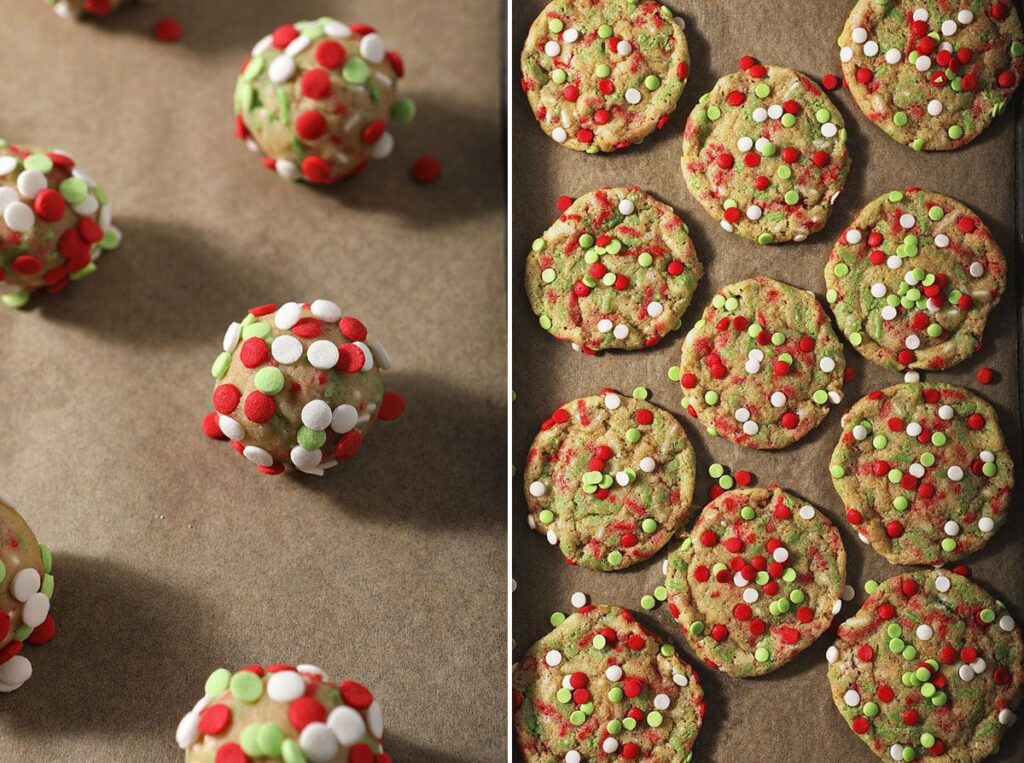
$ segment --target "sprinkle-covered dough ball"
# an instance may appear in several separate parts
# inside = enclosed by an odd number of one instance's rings
[[[0,500],[0,692],[10,692],[20,687],[32,674],[31,662],[21,653],[26,642],[35,645],[46,644],[55,634],[55,623],[49,612],[54,586],[52,571],[52,557],[49,548],[38,543],[31,529],[17,511]]]
[[[233,447],[266,474],[279,474],[288,465],[300,471],[317,475],[358,453],[365,434],[376,419],[391,420],[402,414],[404,403],[398,393],[386,392],[379,373],[392,365],[381,343],[367,338],[367,328],[356,318],[345,315],[339,306],[325,299],[306,304],[266,305],[251,309],[242,321],[230,324],[211,372],[216,381],[213,396],[214,411],[204,422],[204,430],[209,436],[229,438]]]
[[[1018,705],[1024,692],[1024,645],[1019,627],[1004,605],[970,579],[944,569],[898,575],[880,584],[855,615],[838,627],[838,640],[826,652],[833,701],[847,724],[882,761],[937,761],[941,763],[979,763],[997,752],[1005,731],[1016,722]],[[1019,759],[1012,751],[1007,759]]]
[[[382,709],[367,687],[349,679],[334,684],[318,667],[310,665],[251,666],[234,673],[224,668],[214,671],[207,680],[203,697],[180,722],[176,734],[176,742],[185,752],[185,763],[252,763],[279,759],[285,763],[391,763],[391,756],[384,752]]]
[[[371,27],[360,24],[349,25],[328,17],[281,26],[255,44],[238,80],[234,98],[237,134],[253,152],[262,154],[264,165],[288,180],[301,180],[319,184],[333,183],[361,171],[369,159],[384,159],[392,153],[395,141],[389,126],[408,123],[416,116],[413,101],[396,96],[397,80],[404,75],[404,63],[397,52],[389,50],[383,38]]]
[[[689,190],[724,230],[764,244],[802,241],[825,225],[835,201],[844,186],[850,163],[843,117],[825,93],[807,76],[793,69],[763,65],[747,55],[740,60],[741,71],[720,78],[711,92],[704,95],[690,114],[684,131],[682,169]]]
[[[653,0],[552,0],[533,23],[521,54],[522,86],[539,125],[556,142],[572,149],[589,153],[611,152],[639,143],[652,132],[663,127],[675,109],[689,75],[689,58],[682,20],[674,18],[670,9]]]
[[[43,0],[47,5],[51,7],[58,16],[65,19],[72,19],[84,16],[102,17],[107,15],[128,0]]]
[[[975,213],[955,199],[915,188],[887,193],[866,206],[837,240],[825,269],[826,296],[842,333],[865,358],[892,370],[944,370],[971,356],[980,346],[987,318],[1001,298],[1007,283],[1007,261],[988,228]]]
[[[53,293],[63,290],[70,282],[79,280],[93,273],[103,252],[117,247],[121,239],[120,231],[112,224],[112,203],[103,188],[90,176],[78,168],[74,160],[65,152],[24,145],[14,146],[0,139],[0,302],[19,309],[27,304],[32,293],[41,290]]]
[[[630,350],[657,345],[666,334],[678,327],[703,272],[687,226],[672,208],[637,188],[605,188],[579,197],[532,246],[526,268],[526,286],[531,305],[542,327],[558,339],[572,343],[573,348],[591,354],[608,349]]]
[[[859,0],[853,9],[837,42],[845,79],[858,106],[870,120],[896,140],[917,150],[954,150],[971,142],[1002,113],[1024,74],[1024,34],[1014,2],[1000,0]]]

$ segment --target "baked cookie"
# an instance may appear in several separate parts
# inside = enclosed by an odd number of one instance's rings
[[[841,605],[840,595],[845,584],[846,557],[840,534],[824,514],[777,487],[728,490],[705,507],[689,536],[668,558],[666,587],[670,609],[696,653],[712,667],[738,677],[759,676],[776,670],[813,643],[827,629]]]
[[[521,55],[522,86],[536,118],[543,130],[562,146],[590,153],[611,152],[640,142],[656,129],[661,129],[675,109],[689,74],[689,56],[681,19],[674,19],[670,10],[654,0],[553,0],[533,22]]]
[[[54,618],[49,614],[54,587],[51,552],[45,545],[39,544],[32,530],[17,511],[0,499],[0,599],[0,693],[15,691],[32,676],[32,663],[21,653],[25,644],[41,645],[51,640],[55,632]]]
[[[47,5],[51,7],[56,14],[62,18],[69,20],[84,16],[102,17],[107,15],[127,0],[43,0]]]
[[[917,150],[952,150],[970,143],[1003,111],[1024,73],[1024,35],[1014,3],[1001,0],[858,0],[838,40],[845,79],[858,106],[868,118],[896,140]]]
[[[1006,288],[1007,262],[992,234],[975,213],[954,199],[919,188],[885,194],[866,206],[835,244],[825,270],[826,296],[841,331],[865,358],[892,370],[916,369],[941,370],[952,366],[971,356],[980,345],[987,318]]]
[[[684,402],[690,415],[698,418],[712,436],[720,435],[753,449],[780,449],[800,440],[825,419],[830,407],[841,402],[845,367],[844,352],[826,314],[812,293],[765,277],[758,277],[723,287],[684,339],[680,368]]]
[[[367,342],[367,329],[357,318],[346,316],[337,304],[323,299],[307,304],[289,303],[252,308],[241,322],[231,323],[224,337],[223,346],[212,367],[214,412],[204,421],[204,431],[211,436],[222,435],[264,474],[280,474],[288,464],[301,472],[322,476],[324,471],[357,454],[364,436],[376,420],[392,420],[401,414],[405,405],[398,393],[386,392],[379,373],[391,368],[390,358],[377,340]]]
[[[263,666],[254,665],[233,673],[226,669],[217,669],[207,679],[204,696],[180,722],[176,734],[176,742],[185,752],[185,763],[246,763],[259,760],[282,760],[286,763],[391,763],[391,758],[383,749],[383,723],[381,707],[364,685],[352,680],[333,683],[315,665],[278,665]]]
[[[721,78],[710,93],[704,95],[690,114],[685,127],[681,165],[688,188],[723,229],[764,244],[801,241],[825,225],[834,202],[844,186],[850,164],[843,118],[825,93],[803,73],[787,68],[763,65],[746,56],[740,63],[742,71]]]
[[[533,245],[526,265],[526,286],[531,305],[542,326],[558,339],[571,342],[574,348],[590,353],[608,349],[635,349],[655,345],[669,332],[677,328],[703,272],[686,226],[672,208],[634,187],[604,189],[579,197]]]
[[[63,290],[70,282],[80,280],[93,273],[103,252],[117,248],[121,239],[120,231],[112,224],[112,204],[104,189],[90,176],[79,169],[68,153],[26,145],[14,146],[0,139],[0,300],[9,307],[20,308],[27,305],[33,292],[44,290],[52,294]]]
[[[833,699],[842,716],[880,759],[887,761],[939,760],[960,763],[978,763],[996,751],[1006,728],[1015,722],[1024,679],[1021,631],[1005,607],[974,582],[945,569],[898,575],[882,583],[865,601],[859,612],[838,627],[838,639],[827,653],[829,678]]]
[[[524,484],[531,528],[545,535],[552,546],[557,544],[568,562],[603,571],[623,569],[650,557],[667,543],[678,528],[691,517],[697,507],[691,505],[695,475],[695,456],[684,430],[671,414],[657,407],[606,389],[599,395],[574,400],[560,407],[544,422],[529,451],[524,474]]]
[[[526,763],[584,763],[601,760],[641,760],[656,763],[676,763],[692,759],[690,751],[700,728],[705,708],[702,689],[693,670],[675,655],[675,648],[641,626],[628,610],[605,606],[587,606],[566,618],[564,622],[531,647],[514,668],[512,679],[513,697],[513,724],[518,747]]]
[[[938,565],[961,558],[981,549],[1005,520],[1013,484],[1013,464],[993,408],[971,392],[953,385],[904,383],[870,393],[852,406],[842,419],[843,432],[831,458],[830,472],[836,490],[846,505],[847,517],[863,538],[892,563]]]
[[[397,82],[404,74],[404,63],[397,52],[389,50],[383,38],[372,28],[362,24],[347,24],[327,17],[283,25],[256,43],[237,81],[234,100],[237,136],[254,152],[262,155],[264,165],[289,181],[304,180],[316,184],[333,183],[362,171],[369,159],[384,159],[392,153],[395,142],[389,126],[409,123],[416,116],[413,101],[397,96]]]

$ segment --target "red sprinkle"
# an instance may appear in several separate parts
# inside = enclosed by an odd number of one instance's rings
[[[441,165],[438,159],[432,156],[424,155],[415,160],[412,166],[412,175],[415,180],[422,184],[429,184],[434,182],[440,177],[441,171]]]
[[[357,345],[353,343],[347,343],[339,346],[339,359],[336,367],[343,372],[354,373],[361,370],[365,362],[365,356],[361,348]]]
[[[315,55],[317,62],[322,66],[328,69],[334,69],[338,68],[344,64],[346,57],[345,49],[342,45],[333,40],[323,40],[316,48]]]
[[[301,697],[290,704],[288,713],[291,724],[298,731],[302,731],[309,723],[318,722],[323,722],[327,716],[326,708],[318,701],[311,697]]]
[[[384,392],[378,414],[378,418],[384,421],[388,421],[396,419],[404,412],[405,406],[404,399],[398,393],[392,392]]]
[[[363,437],[361,433],[356,430],[352,430],[341,437],[335,449],[335,458],[340,461],[346,460],[354,456],[361,448]]]
[[[981,367],[977,373],[977,378],[978,382],[984,385],[987,385],[992,383],[994,379],[994,372],[992,368],[986,367]]]
[[[219,427],[218,414],[211,412],[204,417],[202,424],[204,435],[211,439],[222,440],[227,439]]]
[[[250,759],[238,744],[234,742],[228,742],[218,747],[215,757],[215,763],[250,763]]]
[[[199,721],[199,730],[201,734],[208,735],[217,735],[224,731],[231,722],[231,711],[226,705],[220,704],[214,704],[204,710],[200,716]]]
[[[324,134],[327,128],[325,117],[318,111],[306,111],[299,114],[295,121],[294,125],[296,134],[302,139],[306,141],[310,141],[315,140]]]
[[[181,39],[183,30],[180,21],[172,17],[165,17],[158,20],[153,28],[153,35],[158,41],[165,42],[176,42]]]
[[[346,680],[339,686],[342,697],[347,704],[358,710],[364,710],[368,708],[373,701],[373,696],[367,687],[355,681],[350,680]]]
[[[318,69],[311,69],[302,76],[301,83],[301,89],[304,96],[311,99],[318,100],[325,98],[331,93],[330,77],[324,69],[316,68]]]
[[[261,392],[254,390],[245,398],[244,409],[246,417],[251,421],[255,423],[264,423],[270,420],[276,412],[276,404],[273,398]]]

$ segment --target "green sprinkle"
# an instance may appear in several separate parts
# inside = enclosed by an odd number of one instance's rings
[[[571,713],[569,717],[570,722],[575,726],[579,726],[586,722],[586,714],[581,710],[576,710]]]
[[[799,191],[793,190],[789,190],[784,195],[784,200],[786,204],[790,205],[794,205],[798,203],[800,199]],[[782,169],[780,166],[780,170]]]
[[[985,623],[989,624],[995,621],[996,616],[994,611],[989,608],[984,608],[979,614],[979,618]]]
[[[33,154],[25,158],[23,162],[25,169],[37,171],[45,174],[50,172],[53,168],[53,162],[46,154]]]
[[[845,476],[845,470],[841,465],[835,464],[830,466],[829,470],[830,474],[833,478],[837,479],[841,478]]]
[[[599,64],[595,69],[595,73],[598,77],[602,78],[606,78],[611,74],[611,70],[609,66],[605,64]]]
[[[645,610],[652,610],[656,605],[656,601],[653,596],[648,594],[641,597],[640,602],[641,607]]]
[[[541,274],[541,279],[545,284],[549,284],[553,282],[556,278],[556,273],[554,269],[550,268],[545,268]]]
[[[391,119],[397,123],[403,125],[412,122],[415,117],[417,112],[415,102],[409,98],[404,97],[396,100],[392,106],[391,111]]]
[[[549,509],[544,509],[538,513],[538,517],[539,521],[544,524],[549,524],[553,521],[554,517],[554,513]]]
[[[764,647],[758,647],[755,651],[754,656],[756,661],[764,663],[768,662],[770,658],[770,653],[768,649]]]
[[[656,600],[663,602],[667,600],[668,596],[668,589],[664,586],[657,586],[654,590],[653,594]],[[674,652],[674,648],[669,644],[662,644],[662,652],[664,655],[666,646]]]
[[[704,395],[704,400],[707,405],[716,405],[719,399],[719,396],[717,392],[713,390],[707,390]]]
[[[244,327],[242,333],[242,339],[257,338],[266,338],[270,333],[270,325],[261,321],[252,323]]]
[[[869,595],[873,594],[878,587],[879,583],[872,579],[870,579],[865,582],[864,587],[865,592]]]
[[[898,126],[906,126],[908,122],[908,116],[904,111],[899,111],[894,114],[893,118],[893,122]]]
[[[661,82],[660,78],[652,74],[647,76],[644,80],[644,84],[647,89],[651,91],[654,91],[661,87]]]
[[[220,694],[228,688],[231,677],[231,673],[227,669],[221,668],[214,671],[208,678],[205,684],[205,696],[215,696]]]
[[[875,702],[869,701],[863,707],[863,712],[865,716],[869,718],[877,716],[879,712],[880,708]]]
[[[598,30],[598,34],[601,39],[608,39],[613,35],[613,30],[611,26],[607,24],[602,24]]]
[[[10,308],[19,309],[28,304],[30,297],[30,293],[27,288],[22,288],[17,291],[0,295],[0,301]]]
[[[829,122],[831,116],[829,111],[825,108],[821,108],[816,111],[815,115],[816,121],[820,124],[824,124]]]
[[[564,23],[559,19],[555,18],[548,21],[548,28],[551,33],[556,34],[560,33],[564,28]]]
[[[819,405],[825,405],[828,401],[828,393],[824,390],[817,390],[813,393],[812,398],[813,402]]]
[[[557,69],[551,74],[551,78],[555,83],[560,85],[565,83],[568,79],[566,72],[562,69]]]
[[[643,520],[641,524],[641,529],[646,533],[650,534],[656,531],[658,525],[657,521],[652,518],[647,517]]]
[[[284,763],[307,763],[307,760],[297,741],[289,738],[283,741],[281,751],[281,755]]]
[[[609,700],[614,703],[620,702],[624,699],[624,694],[623,690],[619,687],[615,686],[610,689],[608,695]]]
[[[39,544],[39,547],[44,573],[50,573],[52,569],[52,553],[50,548],[44,544]],[[2,581],[4,576],[4,568],[2,562],[0,562],[0,581]]]
[[[648,725],[655,729],[663,723],[663,717],[660,711],[655,710],[648,713],[646,718]]]
[[[552,320],[546,315],[542,315],[539,319],[539,323],[543,330],[549,330],[552,328],[553,324]]]
[[[222,379],[226,374],[230,365],[232,357],[230,353],[222,352],[217,357],[212,366],[211,372],[213,377],[218,380]]]
[[[606,726],[606,730],[613,736],[619,734],[622,730],[622,724],[620,720],[616,719],[611,719]]]
[[[244,728],[240,736],[239,741],[242,748],[246,755],[254,758],[263,756],[263,750],[259,740],[260,724],[250,724]]]
[[[964,132],[963,128],[959,125],[953,125],[948,128],[947,133],[949,137],[954,140],[958,140],[964,136]]]
[[[649,253],[645,252],[638,255],[638,264],[642,267],[650,267],[653,263],[653,257]]]
[[[754,519],[756,515],[754,509],[750,506],[745,506],[741,508],[740,514],[743,519],[749,521]]]
[[[782,117],[780,121],[783,126],[787,128],[793,127],[796,123],[796,118],[793,114],[785,113]]]
[[[721,116],[721,111],[719,107],[713,105],[707,108],[707,114],[708,118],[712,121],[718,120]]]
[[[754,92],[757,97],[762,99],[767,97],[770,95],[771,91],[770,87],[764,82],[758,84],[755,88]]]
[[[282,391],[285,383],[285,379],[284,375],[279,368],[271,366],[267,366],[260,369],[255,375],[253,381],[256,389],[269,395],[275,395]]]
[[[586,233],[581,235],[579,239],[579,245],[585,249],[589,249],[593,247],[595,243],[594,237],[590,233]]]
[[[642,401],[646,401],[649,397],[649,392],[646,388],[642,387],[636,387],[632,393],[632,397],[637,400]]]
[[[680,366],[672,366],[668,371],[668,377],[671,381],[675,382],[679,382],[681,380],[682,372]]]
[[[947,537],[942,540],[940,544],[942,549],[947,552],[951,552],[955,550],[956,546],[956,541],[952,538]]]
[[[608,563],[614,566],[621,564],[623,557],[622,553],[618,550],[614,550],[609,553],[607,559]]]
[[[352,57],[347,60],[344,65],[342,71],[343,79],[350,84],[357,85],[365,84],[369,80],[370,74],[370,69],[366,62],[360,57]]]
[[[74,205],[82,202],[88,197],[88,186],[84,181],[76,177],[70,177],[61,182],[59,186],[59,190],[61,194],[68,203]]]
[[[725,472],[725,468],[722,464],[718,463],[712,463],[708,469],[708,475],[714,479],[717,479],[722,476]]]
[[[690,625],[689,630],[690,634],[695,637],[700,637],[704,633],[705,627],[702,621],[695,621]]]
[[[248,671],[240,671],[231,677],[229,687],[234,697],[243,702],[250,703],[254,703],[262,696],[263,690],[263,683],[260,677],[253,673]]]
[[[849,266],[842,262],[837,263],[833,269],[834,273],[838,277],[844,277],[849,274]]]
[[[54,590],[55,580],[53,575],[48,573],[43,576],[40,590],[48,599],[52,599],[53,592]]]
[[[718,483],[720,487],[724,490],[731,490],[735,483],[733,477],[729,475],[724,475],[719,478]]]
[[[606,639],[602,634],[598,634],[593,637],[592,643],[592,647],[597,650],[602,650],[606,647],[607,643]]]

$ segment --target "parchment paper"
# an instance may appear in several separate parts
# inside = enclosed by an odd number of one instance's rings
[[[866,202],[887,191],[917,185],[960,198],[984,218],[1014,266],[1014,114],[1008,113],[968,149],[948,154],[917,154],[891,140],[860,113],[847,90],[832,97],[846,119],[853,164],[850,178],[827,227],[804,243],[764,248],[721,230],[686,189],[679,164],[683,126],[696,101],[722,76],[736,70],[741,54],[802,70],[819,80],[827,72],[841,74],[836,41],[853,1],[671,0],[667,4],[686,19],[692,74],[679,107],[662,132],[618,155],[587,156],[557,147],[535,124],[525,97],[517,90],[513,99],[513,377],[515,390],[513,452],[521,475],[525,454],[541,421],[562,402],[612,386],[628,394],[639,384],[653,390],[652,402],[677,413],[696,449],[699,476],[695,500],[706,502],[710,483],[706,469],[712,461],[753,471],[759,485],[779,483],[826,511],[841,530],[850,559],[848,579],[859,592],[855,601],[844,605],[841,619],[854,613],[864,598],[863,581],[886,579],[898,570],[855,538],[827,473],[828,460],[839,435],[841,414],[867,391],[902,381],[902,376],[871,365],[847,345],[846,357],[857,377],[846,389],[846,399],[817,431],[797,445],[774,453],[757,453],[722,439],[711,440],[680,406],[680,389],[666,374],[678,362],[682,339],[718,287],[762,273],[814,291],[824,304],[824,265],[836,236]],[[638,185],[675,207],[687,223],[707,271],[679,332],[671,334],[655,350],[585,357],[547,335],[538,325],[525,296],[521,276],[531,241],[557,217],[556,199],[563,193],[575,197],[602,186]],[[697,668],[707,693],[707,715],[694,752],[696,761],[783,763],[791,761],[873,761],[874,754],[846,725],[831,702],[824,653],[832,638],[828,634],[786,667],[760,680],[731,679],[698,664],[664,603],[641,619],[681,648]],[[547,630],[551,611],[571,612],[570,594],[582,590],[596,603],[612,603],[639,610],[639,599],[663,582],[661,568],[667,549],[642,566],[620,573],[602,573],[568,566],[542,536],[528,529],[520,479],[513,491],[513,571],[518,587],[513,599],[513,629],[517,657]],[[1018,464],[1020,435],[1017,383],[1016,292],[1012,287],[993,314],[982,351],[950,372],[923,375],[926,380],[954,382],[972,389],[994,403]],[[1024,569],[1020,563],[1024,520],[1020,506],[984,551],[967,560],[975,579],[1009,603],[1016,615],[1024,613]],[[546,3],[531,0],[514,4],[513,47],[516,59],[531,22]],[[1000,760],[1022,760],[1020,726],[1006,735]],[[983,364],[998,370],[998,384],[982,387],[973,376]]]
[[[4,0],[0,25],[0,136],[68,149],[113,195],[125,240],[120,251],[107,255],[96,275],[22,313],[0,310],[0,492],[12,500],[55,555],[57,637],[47,647],[26,649],[36,673],[19,692],[0,696],[0,761],[182,761],[173,739],[176,723],[198,698],[211,669],[274,661],[308,661],[369,685],[384,705],[386,745],[398,761],[492,761],[505,758],[506,354],[501,13],[500,0],[449,0],[443,12],[421,0],[193,0],[129,6],[100,23],[63,23],[39,0]],[[324,478],[262,477],[225,443],[205,440],[199,426],[213,391],[209,370],[227,325],[255,304],[329,297],[364,320],[395,358],[386,384],[407,397],[405,417],[373,428],[359,456]],[[359,179],[329,191],[290,185],[269,172],[233,137],[232,96],[235,78],[252,44],[281,23],[324,15],[374,24],[407,61],[403,88],[420,106],[415,124],[396,130],[397,152]],[[412,161],[425,152],[441,157],[443,179],[425,188],[408,178]],[[174,46],[153,41],[149,29],[165,13],[181,18],[186,37]]]

